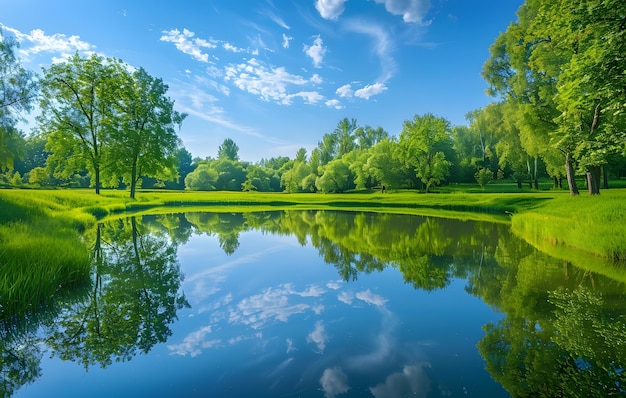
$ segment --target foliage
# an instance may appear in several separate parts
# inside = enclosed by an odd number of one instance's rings
[[[23,68],[16,55],[16,51],[19,45],[14,37],[6,35],[0,27],[0,170],[7,168],[12,169],[16,151],[16,141],[20,139],[19,132],[14,128],[18,121],[22,119],[22,113],[32,111],[32,104],[39,90],[38,82],[34,73]]]
[[[561,151],[570,191],[572,195],[578,194],[574,176],[576,169],[587,174],[591,194],[599,193],[600,167],[606,164],[612,155],[624,152],[625,103],[623,86],[624,70],[620,65],[623,60],[625,32],[623,18],[626,7],[623,2],[615,1],[598,2],[589,0],[579,2],[532,0],[524,3],[518,12],[519,19],[497,38],[491,48],[491,57],[485,65],[483,75],[490,85],[491,94],[502,96],[512,110],[520,134],[521,144],[531,156],[541,156],[552,171],[558,159],[553,150]]]
[[[349,166],[343,159],[335,159],[322,167],[322,173],[316,180],[315,184],[319,191],[325,193],[340,193],[354,188],[354,178]]]
[[[233,161],[237,161],[240,159],[238,154],[239,148],[235,142],[231,138],[226,138],[223,142],[218,149],[218,159],[227,159]]]
[[[143,176],[166,180],[174,180],[178,177],[176,169],[177,157],[180,141],[176,133],[176,127],[181,125],[186,116],[174,110],[174,101],[166,97],[168,87],[162,80],[150,76],[142,67],[131,73],[122,65],[117,65],[120,82],[114,95],[118,100],[113,103],[114,114],[108,126],[108,144],[111,156],[105,173],[113,186],[119,178],[130,187],[130,197],[134,199],[137,186]]]
[[[172,333],[168,326],[176,319],[178,310],[189,305],[180,290],[182,278],[175,248],[165,237],[143,232],[134,217],[123,221],[119,220],[105,225],[99,224],[95,231],[93,253],[94,262],[91,293],[83,300],[62,313],[59,319],[49,332],[48,343],[54,354],[64,360],[71,360],[82,364],[86,369],[96,364],[104,368],[113,362],[126,361],[139,353],[147,354],[155,344],[165,342]]]
[[[101,172],[112,155],[108,143],[113,121],[113,106],[117,100],[115,93],[116,87],[121,86],[118,62],[110,59],[105,61],[95,54],[88,58],[82,58],[76,54],[67,61],[56,64],[44,70],[44,77],[42,82],[43,94],[40,105],[42,112],[38,122],[41,130],[47,134],[48,139],[46,148],[51,154],[47,162],[54,172],[55,177],[68,178],[74,173],[86,169],[92,177],[91,182],[99,194],[101,183]]]
[[[448,175],[450,163],[446,158],[445,152],[451,151],[452,143],[450,136],[450,124],[447,120],[430,114],[422,116],[415,115],[412,120],[404,122],[399,141],[400,156],[406,167],[412,168],[417,176],[423,184],[426,192],[430,192],[431,187],[438,184]]]
[[[483,191],[487,184],[493,180],[493,172],[490,170],[485,168],[481,168],[476,172],[475,176],[476,180],[481,188]]]

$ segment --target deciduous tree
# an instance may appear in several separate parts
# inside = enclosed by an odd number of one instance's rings
[[[445,151],[451,151],[452,143],[450,136],[450,124],[446,119],[429,114],[422,116],[415,115],[413,120],[405,121],[400,135],[399,146],[401,157],[406,167],[410,167],[415,171],[416,175],[424,185],[426,192],[429,192],[432,186],[440,183],[448,173],[450,163],[446,158]]]
[[[136,188],[142,177],[153,177],[162,180],[175,180],[178,176],[176,167],[178,150],[181,143],[176,131],[186,116],[174,110],[174,101],[166,96],[168,88],[161,79],[153,78],[142,67],[131,73],[121,64],[116,64],[119,69],[117,73],[121,80],[115,95],[118,99],[114,104],[115,113],[111,117],[108,136],[111,157],[109,161],[110,166],[105,171],[107,175],[115,180],[121,178],[130,187],[130,197],[135,198]]]
[[[110,155],[108,143],[114,114],[114,105],[119,100],[115,96],[116,89],[122,82],[119,72],[118,60],[106,59],[94,54],[86,59],[76,54],[64,62],[54,64],[49,68],[44,70],[42,85],[43,93],[40,105],[42,112],[38,119],[39,127],[48,137],[46,149],[51,153],[48,162],[56,177],[68,178],[75,172],[87,170],[92,177],[91,184],[99,195],[101,186],[101,172]]]
[[[21,119],[24,112],[30,112],[39,88],[39,83],[34,73],[23,68],[15,53],[19,43],[13,37],[6,35],[0,28],[0,168],[7,168],[12,169],[16,151],[15,142],[19,135],[19,131],[15,129],[16,123]]]

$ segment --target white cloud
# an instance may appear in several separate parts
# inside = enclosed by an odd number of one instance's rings
[[[333,20],[337,20],[344,11],[344,3],[348,0],[316,0],[315,6],[322,18],[327,19]]]
[[[184,28],[182,33],[177,29],[167,31],[162,31],[163,34],[160,39],[161,41],[174,43],[177,49],[186,54],[190,55],[195,59],[202,62],[208,62],[208,54],[202,51],[204,49],[209,49],[216,48],[216,44],[200,38],[194,38],[195,33]]]
[[[354,296],[352,293],[343,291],[338,295],[338,300],[346,304],[351,305],[354,298]]]
[[[297,97],[301,98],[308,104],[314,104],[324,99],[324,96],[316,92],[312,91],[302,91],[288,96],[289,100],[288,103],[291,103],[291,99]]]
[[[337,89],[336,92],[339,96],[344,98],[348,96],[348,98],[353,96],[354,92],[352,89],[350,84],[345,84]]]
[[[256,59],[252,58],[245,63],[227,66],[225,70],[225,80],[231,82],[237,87],[243,91],[256,95],[267,101],[274,101],[282,104],[289,105],[294,97],[299,97],[304,99],[308,103],[314,103],[321,100],[323,97],[317,93],[305,91],[291,92],[293,86],[303,86],[318,80],[318,77],[313,76],[312,80],[308,80],[300,76],[291,74],[283,67],[270,67],[266,66]]]
[[[27,61],[29,56],[41,53],[54,53],[62,55],[58,58],[66,59],[76,52],[81,52],[85,54],[89,54],[93,52],[94,46],[82,40],[76,35],[68,36],[61,34],[46,35],[44,31],[40,29],[33,30],[29,33],[23,33],[16,29],[0,24],[2,29],[13,34],[20,45],[19,54]]]
[[[332,282],[328,282],[326,286],[327,286],[327,288],[334,290],[341,288],[342,284],[341,282],[337,281],[330,281]],[[332,100],[335,101],[337,100]]]
[[[302,297],[319,297],[326,292],[323,288],[317,285],[310,285],[306,290],[299,292],[294,292],[294,294],[296,294]]]
[[[370,388],[370,392],[377,398],[384,398],[402,396],[409,396],[419,398],[426,398],[431,390],[431,382],[429,377],[423,369],[431,367],[426,362],[418,365],[405,365],[402,371],[389,375],[384,382]]]
[[[431,5],[430,0],[374,0],[380,4],[384,4],[387,11],[394,15],[402,15],[404,21],[408,23],[417,23],[425,25],[429,24],[431,22],[423,20]]]
[[[320,352],[323,353],[325,349],[327,343],[329,339],[322,321],[317,321],[314,329],[307,337],[307,342],[312,342],[316,344]]]
[[[247,52],[248,50],[246,49],[237,47],[228,42],[224,42],[222,45],[222,47],[226,50],[231,52],[238,53]]]
[[[311,83],[317,84],[321,84],[323,81],[323,80],[318,74],[314,74],[310,79]]]
[[[200,354],[205,349],[213,347],[222,343],[219,339],[209,340],[205,340],[206,336],[211,333],[211,326],[206,326],[187,335],[181,344],[169,345],[168,348],[172,354],[184,356],[187,355],[194,357]]]
[[[288,338],[286,339],[287,347],[286,353],[288,354],[293,351],[295,351],[298,349],[296,348],[295,347],[293,341],[291,338]]]
[[[282,43],[283,48],[289,48],[289,44],[292,39],[293,41],[293,37],[287,35],[283,33],[282,35],[283,41],[283,45]]]
[[[304,50],[307,56],[308,56],[312,59],[314,67],[319,68],[322,63],[327,50],[323,45],[323,41],[319,35],[316,35],[313,44],[310,46],[304,45]]]
[[[327,100],[325,103],[326,106],[330,108],[334,108],[339,110],[344,108],[340,101],[336,99],[331,99],[333,100]]]
[[[371,304],[380,307],[384,305],[387,301],[385,298],[379,295],[372,293],[368,288],[368,290],[356,293],[356,297],[361,300],[369,304]]]
[[[338,367],[325,369],[321,378],[320,379],[320,383],[325,394],[326,398],[333,398],[348,391],[350,388],[347,383],[347,375]]]
[[[354,96],[359,98],[368,99],[373,96],[377,95],[387,90],[387,88],[384,84],[380,83],[376,83],[374,84],[365,86],[364,88],[355,91]]]

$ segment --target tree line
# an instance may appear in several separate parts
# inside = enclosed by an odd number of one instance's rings
[[[14,52],[18,44],[6,37],[0,43],[0,73],[2,77],[0,115],[0,167],[4,184],[15,185],[26,183],[78,186],[129,188],[132,198],[138,186],[176,189],[207,190],[306,192],[344,192],[355,189],[410,188],[430,191],[439,184],[477,182],[483,187],[494,179],[508,179],[538,189],[541,178],[551,178],[555,188],[567,188],[573,196],[579,193],[576,176],[583,177],[590,194],[598,194],[601,186],[607,188],[609,177],[621,177],[626,170],[626,100],[624,60],[626,37],[626,4],[618,0],[570,2],[566,1],[528,0],[518,10],[518,19],[496,38],[481,72],[495,101],[467,114],[467,126],[453,126],[444,118],[428,113],[405,120],[398,136],[392,136],[380,127],[360,126],[355,119],[343,118],[332,132],[326,133],[310,153],[303,147],[293,157],[276,157],[253,163],[239,160],[237,144],[229,137],[219,146],[217,158],[193,159],[176,134],[186,116],[173,110],[174,102],[166,96],[168,86],[142,69],[134,70],[119,60],[91,56],[83,59],[77,55],[45,70],[41,79],[20,67]],[[30,110],[38,97],[42,114],[33,133],[26,136],[15,128],[20,113]]]

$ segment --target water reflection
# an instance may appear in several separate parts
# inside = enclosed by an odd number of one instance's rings
[[[170,325],[176,318],[176,312],[188,304],[179,289],[182,278],[177,258],[176,246],[163,236],[145,231],[135,217],[105,224],[99,224],[91,236],[85,237],[93,242],[93,256],[92,283],[69,298],[58,300],[51,306],[24,317],[4,320],[1,330],[2,335],[1,356],[2,396],[10,396],[23,385],[31,383],[41,376],[42,342],[47,346],[50,355],[81,364],[86,369],[96,364],[104,368],[115,362],[127,361],[139,353],[147,354],[156,343],[165,342],[171,334]]]
[[[461,396],[474,394],[507,395],[481,376],[482,367],[513,396],[610,396],[624,393],[626,354],[626,288],[622,282],[543,254],[510,233],[508,225],[388,214],[317,211],[282,211],[255,213],[190,213],[133,217],[101,224],[88,238],[93,244],[92,284],[70,299],[59,300],[54,307],[26,319],[4,321],[0,350],[3,396],[9,396],[47,373],[41,364],[44,354],[89,367],[105,368],[159,351],[150,371],[163,370],[176,390],[168,393],[156,380],[152,395],[219,396],[267,396],[286,395],[341,397]],[[187,262],[184,282],[181,267],[181,253],[200,259]],[[244,238],[251,233],[258,234],[258,248]],[[498,316],[479,308],[485,302]],[[211,369],[204,376],[191,369]],[[480,319],[478,334],[470,325]],[[459,285],[464,295],[451,296]],[[327,267],[318,267],[315,257],[323,260]],[[483,361],[476,362],[476,346]],[[180,364],[179,372],[169,362]]]

